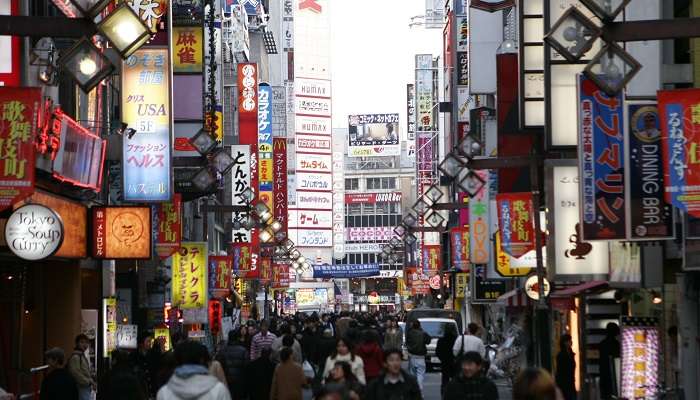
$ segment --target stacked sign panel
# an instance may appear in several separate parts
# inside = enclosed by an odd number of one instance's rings
[[[353,157],[386,156],[395,156],[400,154],[399,113],[392,114],[374,114],[352,115],[348,117],[349,134],[348,137],[348,156]]]

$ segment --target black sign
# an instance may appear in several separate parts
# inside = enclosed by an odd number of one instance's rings
[[[458,72],[457,79],[457,84],[460,86],[469,86],[469,56],[467,52],[458,52],[457,55]]]
[[[506,293],[506,280],[490,279],[486,279],[486,266],[478,265],[473,267],[473,273],[470,278],[473,282],[472,302],[481,303],[496,302],[500,296]]]
[[[672,207],[665,201],[664,190],[664,179],[660,124],[657,106],[654,102],[644,104],[628,104],[628,113],[629,123],[627,131],[629,147],[629,159],[627,163],[630,173],[628,184],[630,215],[628,220],[631,225],[630,239],[642,239],[667,238],[673,236],[673,226]]]

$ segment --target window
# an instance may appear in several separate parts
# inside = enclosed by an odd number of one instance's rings
[[[390,213],[393,214],[401,214],[401,204],[399,203],[390,203]]]
[[[351,215],[360,215],[361,213],[361,204],[351,204],[349,205],[348,206],[348,214]]]
[[[345,181],[345,190],[359,190],[359,178],[346,178]]]
[[[381,178],[367,178],[367,189],[369,190],[396,189],[396,177],[383,177]]]

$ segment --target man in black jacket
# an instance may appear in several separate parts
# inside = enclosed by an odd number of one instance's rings
[[[229,331],[228,345],[218,353],[217,359],[221,364],[225,372],[228,385],[232,400],[240,400],[245,398],[247,394],[247,385],[245,381],[246,370],[249,356],[246,348],[242,342],[240,336],[240,331],[236,330]]]
[[[482,358],[480,354],[476,352],[467,352],[461,358],[461,370],[446,387],[444,395],[444,400],[498,400],[498,391],[496,385],[482,374]]]
[[[400,349],[390,349],[385,352],[385,372],[369,385],[364,396],[366,400],[422,400],[421,390],[415,378],[401,369],[402,353]]]
[[[420,322],[416,319],[412,324],[411,328],[406,334],[406,345],[409,356],[409,372],[416,378],[421,391],[423,390],[423,383],[426,370],[425,357],[427,354],[427,344],[429,344],[431,340],[430,336],[422,330]]]
[[[52,348],[45,353],[46,360],[49,367],[49,371],[42,382],[40,393],[40,400],[78,400],[78,393],[77,384],[71,375],[64,367],[65,351],[59,348]]]

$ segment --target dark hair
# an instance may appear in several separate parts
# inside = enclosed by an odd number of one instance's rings
[[[380,337],[376,330],[372,329],[368,329],[363,332],[363,341],[366,343],[375,343],[379,344],[380,340]]]
[[[355,355],[353,351],[353,345],[352,341],[347,338],[338,338],[336,342],[336,346],[335,346],[331,355],[332,360],[333,359],[337,358],[338,354],[337,349],[338,344],[342,342],[347,346],[351,355],[351,359],[354,363],[355,359]]]
[[[284,362],[288,361],[291,357],[293,353],[293,350],[289,347],[283,347],[280,353],[280,358],[282,362]]]
[[[546,371],[542,369],[532,368],[528,368],[522,371],[516,379],[513,386],[513,400],[556,400],[556,385],[550,374]]]
[[[240,327],[239,329],[231,330],[228,335],[228,344],[231,345],[235,343],[240,340],[241,334],[241,332]]]
[[[59,365],[63,365],[65,360],[65,353],[63,349],[56,347],[54,347],[44,353],[46,359],[52,359],[56,361]]]
[[[384,361],[386,362],[391,355],[395,354],[399,356],[401,358],[403,358],[403,353],[400,349],[396,348],[391,348],[384,351]]]
[[[176,346],[174,351],[177,364],[179,366],[187,364],[194,364],[208,366],[210,358],[207,348],[201,343],[190,340],[186,340]]]
[[[609,322],[606,326],[606,336],[610,337],[614,337],[620,334],[620,329],[618,324],[614,322]]]
[[[340,367],[343,371],[344,377],[346,381],[352,382],[356,382],[357,378],[352,371],[352,369],[351,365],[347,362],[343,361],[339,361],[334,364],[334,367]]]
[[[471,335],[475,335],[478,333],[479,329],[479,325],[473,322],[472,322],[468,324],[468,331]]]
[[[282,345],[286,347],[292,347],[294,344],[294,338],[291,334],[287,334],[283,336],[282,341]]]
[[[445,329],[445,335],[450,336],[458,336],[457,327],[455,324],[446,324]]]
[[[80,341],[84,340],[89,342],[90,340],[87,335],[81,333],[75,337],[75,345],[76,347],[79,345]]]
[[[470,362],[474,363],[478,365],[481,365],[483,361],[482,357],[478,352],[470,351],[462,355],[460,359],[460,364]]]
[[[419,329],[421,328],[421,324],[419,320],[414,320],[412,323],[411,327],[414,329]]]

